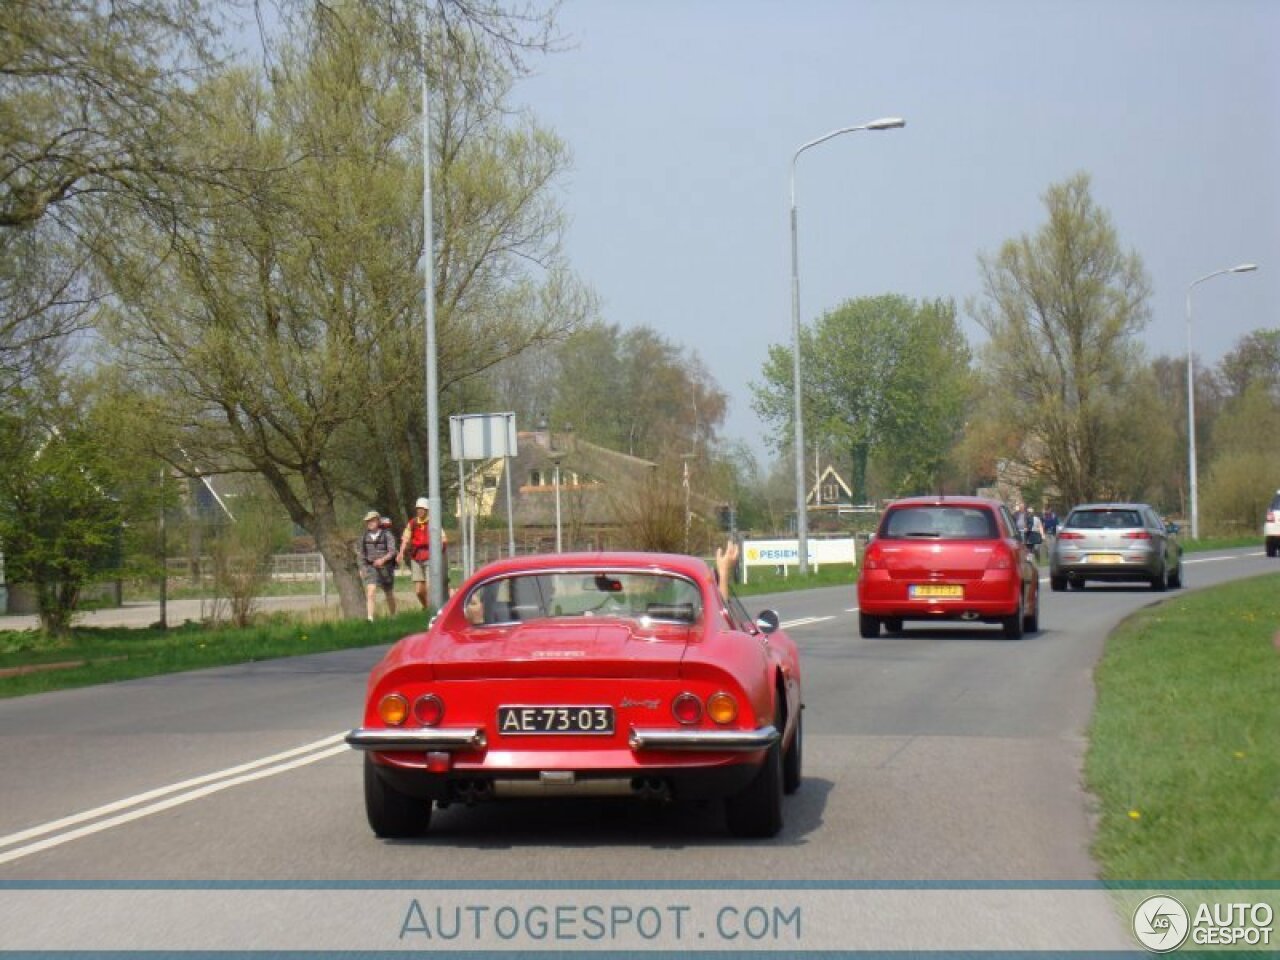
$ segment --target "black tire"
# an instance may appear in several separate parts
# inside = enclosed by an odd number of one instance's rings
[[[1029,613],[1025,613],[1022,620],[1024,632],[1028,634],[1033,634],[1039,632],[1039,597],[1037,593],[1037,599],[1034,610]]]
[[[861,637],[870,639],[879,637],[881,623],[880,618],[859,612],[859,632]]]
[[[786,794],[793,794],[800,788],[802,781],[803,743],[803,709],[797,714],[794,738],[789,748],[785,751],[783,759],[783,789]]]
[[[1168,580],[1168,587],[1175,589],[1179,589],[1183,587],[1181,562],[1169,575]]]
[[[728,828],[732,834],[739,837],[760,838],[774,837],[782,828],[783,783],[784,779],[782,746],[779,738],[767,751],[763,764],[752,782],[738,794],[726,799],[725,805]]]
[[[1050,580],[1050,587],[1053,592],[1062,592],[1067,588],[1068,578],[1064,575],[1055,576],[1051,575]]]
[[[1068,586],[1070,589],[1082,591],[1085,589],[1085,580],[1078,577],[1072,577],[1068,576]]]
[[[892,636],[898,636],[902,633],[904,622],[902,618],[885,618],[883,621],[884,628],[887,633]]]
[[[1165,570],[1161,569],[1158,573],[1150,578],[1150,585],[1153,591],[1158,592],[1164,592],[1167,588],[1167,575]]]
[[[1002,627],[1005,638],[1015,640],[1021,639],[1024,634],[1024,621],[1025,599],[1020,590],[1018,605],[1016,611],[1010,616],[1002,618]]]
[[[393,789],[378,774],[371,757],[366,754],[364,760],[364,791],[367,819],[375,835],[380,838],[411,838],[423,836],[429,828],[432,811],[432,803],[406,796]]]
[[[1280,554],[1280,545],[1273,541],[1268,540],[1266,543],[1266,557],[1274,557]]]

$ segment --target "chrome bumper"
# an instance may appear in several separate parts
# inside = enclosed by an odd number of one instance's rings
[[[738,731],[650,729],[633,728],[629,738],[629,746],[636,751],[650,750],[718,752],[748,752],[766,749],[771,746],[780,738],[780,734],[773,725],[768,725],[751,731]]]
[[[363,728],[351,730],[345,737],[346,743],[356,750],[389,751],[401,750],[412,751],[445,751],[483,749],[487,745],[483,728],[475,727],[425,728],[403,729],[381,728]]]

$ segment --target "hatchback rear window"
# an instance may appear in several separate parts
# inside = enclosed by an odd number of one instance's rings
[[[994,539],[997,535],[994,517],[989,510],[976,507],[948,506],[916,506],[891,509],[881,525],[880,537],[892,539],[924,538],[935,539]]]
[[[1275,510],[1280,509],[1280,492],[1277,492],[1271,503],[1270,509]]]
[[[1086,510],[1072,512],[1065,526],[1080,529],[1117,529],[1140,528],[1145,526],[1138,512],[1130,510]]]

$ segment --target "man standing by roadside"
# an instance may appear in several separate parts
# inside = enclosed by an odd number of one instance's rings
[[[428,609],[428,584],[430,553],[429,526],[429,500],[421,496],[415,503],[415,514],[409,521],[402,535],[398,555],[400,562],[404,561],[407,553],[414,589],[423,610]]]

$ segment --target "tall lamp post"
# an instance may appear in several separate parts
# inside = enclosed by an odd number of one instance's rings
[[[791,164],[790,189],[791,272],[794,412],[793,437],[799,574],[808,574],[807,521],[804,470],[804,449],[800,349],[800,320],[795,172],[798,159],[803,152],[839,135],[867,130],[884,130],[905,127],[905,120],[898,118],[883,118],[861,125],[837,129],[804,144],[795,151]]]
[[[1192,291],[1197,285],[1215,277],[1226,274],[1252,272],[1258,267],[1250,262],[1212,272],[1194,281],[1188,286],[1186,305],[1187,337],[1187,353],[1188,429],[1189,446],[1188,457],[1189,479],[1189,493],[1191,520],[1191,539],[1199,539],[1198,513],[1198,498],[1193,358],[1191,337],[1192,327]]]

